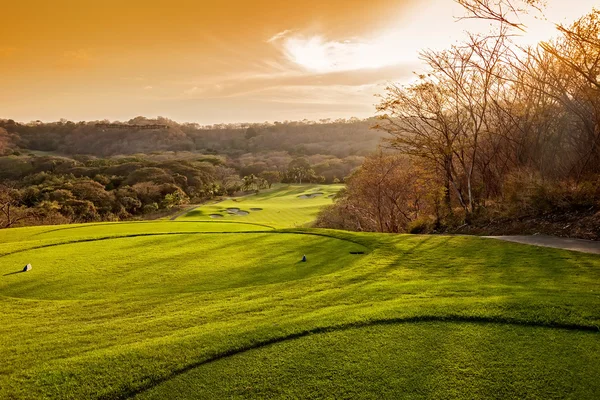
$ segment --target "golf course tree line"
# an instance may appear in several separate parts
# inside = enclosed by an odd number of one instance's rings
[[[250,153],[288,152],[292,157],[324,154],[343,159],[350,156],[365,156],[373,150],[384,133],[369,129],[377,122],[374,118],[363,120],[354,118],[348,119],[309,121],[289,121],[269,123],[201,125],[197,123],[178,123],[165,117],[147,118],[140,116],[124,122],[106,120],[73,122],[65,119],[55,122],[32,121],[28,123],[19,123],[9,119],[0,119],[0,154],[6,154],[23,149],[58,153],[65,155],[76,155],[85,154],[100,157],[171,151],[186,151],[225,155],[235,158]],[[153,129],[140,129],[147,126]]]
[[[254,191],[269,188],[276,183],[339,183],[364,161],[364,156],[374,149],[382,134],[369,129],[374,120],[330,120],[256,124],[238,124],[203,126],[188,123],[180,124],[162,117],[152,119],[138,117],[123,123],[112,123],[108,121],[74,122],[65,120],[47,123],[36,121],[24,124],[9,120],[0,120],[0,228],[27,225],[120,220],[157,214],[173,207],[242,191]]]
[[[587,236],[581,229],[597,227],[600,220],[600,11],[594,9],[569,26],[557,26],[556,38],[530,47],[517,46],[515,37],[526,33],[527,28],[518,22],[520,13],[543,10],[536,0],[459,0],[468,12],[466,17],[493,21],[492,31],[485,35],[469,33],[465,41],[442,51],[423,50],[421,56],[429,68],[415,82],[405,86],[390,85],[380,100],[378,128],[388,133],[383,150],[367,159],[361,169],[348,179],[348,187],[337,203],[321,214],[320,226],[386,232],[412,231],[416,232],[462,228],[467,230],[498,224],[537,219],[566,226],[564,233]]]
[[[292,158],[287,152],[281,152],[270,158],[266,155],[245,155],[237,159],[196,153],[167,153],[148,155],[139,155],[105,158],[90,156],[60,156],[23,154],[0,157],[0,228],[30,225],[123,220],[134,218],[152,218],[168,212],[173,208],[192,202],[200,202],[220,196],[225,196],[271,188],[274,183],[337,183],[347,175],[362,162],[362,157],[356,157],[351,161],[323,155]]]

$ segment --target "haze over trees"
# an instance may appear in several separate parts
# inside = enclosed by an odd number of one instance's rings
[[[49,123],[34,122],[23,124],[10,120],[0,120],[0,177],[0,227],[11,227],[23,225],[118,220],[150,216],[190,202],[200,202],[214,197],[269,188],[276,183],[339,183],[363,162],[364,156],[374,149],[383,134],[370,129],[374,122],[357,120],[285,122],[272,124],[200,126],[196,124],[180,124],[165,118],[150,119],[138,117],[124,123],[104,121],[82,122],[61,121]]]
[[[307,156],[320,154],[331,155],[341,158],[356,155],[363,156],[373,151],[383,134],[370,128],[376,123],[375,119],[360,120],[355,118],[347,120],[291,121],[257,124],[226,124],[202,125],[195,123],[179,123],[164,117],[154,118],[137,117],[124,122],[106,120],[102,121],[75,122],[64,119],[56,122],[45,123],[38,121],[19,123],[9,119],[0,119],[0,154],[6,154],[9,148],[18,148],[71,155],[82,154],[102,157],[161,151],[192,151],[236,157],[248,153],[262,153],[274,151],[284,151],[293,156]],[[140,129],[147,126],[157,127],[153,129]]]
[[[495,21],[495,29],[487,35],[469,34],[466,41],[443,51],[422,51],[422,57],[429,69],[415,83],[405,86],[389,85],[378,107],[380,118],[378,128],[390,134],[385,144],[390,155],[372,155],[359,171],[349,179],[348,190],[333,208],[322,214],[320,224],[324,226],[391,232],[490,224],[500,219],[519,219],[571,214],[571,219],[592,218],[596,227],[600,219],[596,214],[600,209],[600,19],[600,10],[593,10],[570,26],[558,26],[557,37],[537,46],[519,47],[513,42],[513,35],[524,29],[517,17],[528,7],[538,7],[536,1],[517,1],[459,0],[469,12],[468,17]],[[425,180],[415,188],[412,178],[402,173],[413,169]],[[402,202],[396,206],[391,198]],[[397,173],[398,179],[389,178]]]

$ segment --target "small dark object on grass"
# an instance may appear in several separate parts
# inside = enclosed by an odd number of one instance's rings
[[[31,264],[28,264],[23,268],[22,272],[26,272],[31,270],[32,268]]]
[[[363,253],[365,252],[360,251],[351,251],[350,254],[355,255],[365,254]]]
[[[307,261],[306,256],[307,255],[303,255],[302,260],[302,262],[306,262]]]

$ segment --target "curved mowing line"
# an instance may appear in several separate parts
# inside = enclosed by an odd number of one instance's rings
[[[364,245],[354,241],[316,233],[290,232],[266,231],[239,231],[235,232],[225,231],[223,232],[174,232],[152,233],[143,233],[118,236],[110,236],[106,237],[82,239],[58,243],[47,244],[13,251],[8,253],[0,254],[0,258],[15,254],[22,253],[27,251],[59,246],[80,243],[118,239],[123,239],[141,237],[161,236],[172,235],[208,235],[215,234],[219,235],[238,234],[300,234],[316,236],[320,236],[351,243],[359,245],[364,248],[370,250],[369,248]]]
[[[263,224],[259,223],[248,222],[233,220],[196,220],[192,221],[174,220],[176,221],[171,221],[169,222],[182,223],[222,223],[251,225],[269,228],[274,230],[278,228],[276,228],[270,225]]]
[[[100,223],[94,224],[86,224],[79,226],[60,228],[53,229],[37,233],[31,236],[32,237],[53,232],[85,228],[101,226],[109,226],[114,225],[118,226],[125,225],[148,224],[155,223],[155,224],[170,223],[224,223],[238,224],[253,225],[262,227],[266,227],[272,229],[277,229],[272,226],[264,224],[248,222],[238,221],[226,221],[202,220],[190,221],[167,220],[163,221],[141,221]]]
[[[263,348],[268,346],[317,334],[323,334],[367,327],[400,324],[429,322],[458,323],[489,324],[534,327],[571,331],[600,332],[600,327],[591,325],[570,324],[547,322],[524,321],[510,318],[484,317],[473,316],[423,316],[418,317],[383,319],[343,324],[332,326],[318,327],[301,331],[284,336],[271,338],[221,352],[204,360],[195,362],[189,365],[174,371],[162,378],[157,378],[136,389],[132,388],[124,392],[107,394],[98,398],[103,400],[114,399],[130,399],[174,378],[201,366],[255,349]]]

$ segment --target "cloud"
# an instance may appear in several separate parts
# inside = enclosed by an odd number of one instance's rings
[[[185,90],[184,89],[184,93],[190,95],[195,93],[199,91],[199,88],[196,86],[193,87]]]
[[[147,85],[149,86],[145,86],[144,89],[145,90],[152,90],[153,88],[153,86]]]
[[[293,30],[288,30],[290,29],[279,32],[267,40],[266,43],[272,43],[277,41],[285,37],[291,33],[295,31]]]
[[[381,92],[386,84],[393,81],[402,81],[407,82],[413,75],[412,71],[419,68],[419,64],[414,63],[377,69],[356,71],[343,71],[324,74],[316,74],[299,71],[293,71],[283,74],[266,74],[244,75],[221,80],[216,84],[198,84],[188,83],[188,85],[195,85],[183,90],[184,98],[225,98],[258,96],[262,93],[268,92],[273,93],[280,89],[285,90],[292,97],[295,93],[303,97],[312,95],[318,98],[323,94],[315,92],[315,88],[321,88],[325,93],[329,88],[338,93],[340,88],[345,88],[349,91],[355,90],[360,92],[361,88],[377,86]],[[306,92],[303,88],[309,88]]]
[[[417,60],[418,52],[421,47],[400,31],[384,32],[372,38],[358,38],[341,40],[330,40],[320,35],[306,36],[293,36],[285,38],[280,47],[288,60],[308,71],[319,73],[325,73],[384,68]]]

